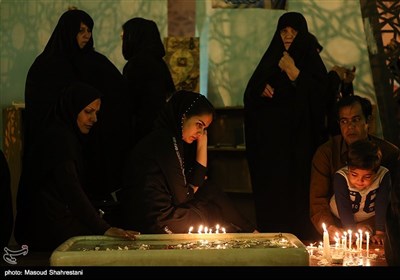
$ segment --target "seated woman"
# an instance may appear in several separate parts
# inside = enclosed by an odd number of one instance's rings
[[[123,188],[119,194],[124,211],[126,226],[138,228],[143,233],[188,233],[190,226],[197,227],[201,225],[212,230],[218,224],[221,228],[225,227],[227,232],[255,232],[255,227],[242,217],[222,190],[214,188],[207,184],[206,178],[207,162],[207,129],[213,119],[215,111],[211,103],[201,94],[188,91],[178,91],[170,99],[155,121],[155,129],[138,143],[130,154],[124,174],[124,181]]]
[[[30,250],[39,250],[46,251],[53,250],[64,241],[71,237],[81,235],[103,235],[124,237],[134,239],[137,232],[124,230],[113,227],[100,217],[97,211],[92,205],[85,192],[85,173],[83,155],[83,147],[90,130],[95,125],[101,102],[99,91],[88,85],[81,83],[74,83],[65,89],[51,114],[53,121],[33,145],[24,159],[22,175],[20,181],[17,199],[17,212],[15,228],[15,239],[20,244],[27,244]]]

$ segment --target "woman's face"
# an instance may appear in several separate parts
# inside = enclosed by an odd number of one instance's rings
[[[83,23],[82,22],[80,26],[80,30],[78,33],[76,37],[78,45],[79,45],[80,49],[83,49],[87,43],[90,39],[92,35],[92,30],[90,30],[88,26]]]
[[[211,124],[212,120],[212,114],[205,114],[201,115],[196,115],[189,118],[184,117],[182,128],[182,140],[189,144],[196,140],[202,135],[203,135],[210,124]]]
[[[101,101],[100,99],[96,99],[82,110],[78,115],[77,119],[77,123],[78,127],[82,134],[88,134],[93,125],[97,122],[97,114],[100,109]]]
[[[280,30],[280,35],[282,40],[284,44],[285,49],[288,50],[290,47],[292,43],[298,32],[296,30],[289,26],[286,27]]]

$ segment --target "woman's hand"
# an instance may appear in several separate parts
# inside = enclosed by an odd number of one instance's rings
[[[274,94],[274,88],[273,88],[268,84],[267,84],[262,94],[260,95],[264,97],[272,98]]]
[[[200,134],[197,140],[197,150],[199,151],[200,149],[204,149],[204,147],[207,151],[207,142],[208,140],[207,131],[205,128],[202,133],[203,134]]]
[[[202,134],[198,136],[197,142],[196,161],[200,164],[205,167],[207,167],[207,139],[208,139],[207,135],[207,131],[205,128],[202,132]]]
[[[283,55],[278,64],[282,71],[284,71],[287,75],[291,81],[295,81],[297,78],[300,72],[301,71],[297,68],[293,59],[289,54],[289,53],[285,51],[284,50]]]
[[[136,235],[139,235],[140,233],[140,232],[128,230],[124,230],[119,228],[114,227],[110,227],[104,234],[104,235],[114,237],[121,237],[134,240],[136,239]]]

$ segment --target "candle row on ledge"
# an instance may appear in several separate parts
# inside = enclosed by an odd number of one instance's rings
[[[334,238],[335,242],[335,249],[342,249],[351,251],[353,250],[352,245],[352,230],[343,231],[343,235],[340,237],[337,231]],[[329,233],[324,222],[322,225],[323,229],[323,240],[322,245],[324,253],[328,258],[330,254],[329,249],[330,251]],[[362,250],[363,238],[363,234],[362,230],[358,230],[355,234],[356,239],[355,243],[357,252],[361,252]],[[367,230],[365,233],[366,239],[366,244],[367,258],[369,255],[369,250],[370,234]],[[347,235],[348,237],[348,245],[347,242]]]
[[[225,234],[226,233],[226,229],[223,227],[220,228],[220,226],[218,223],[215,227],[215,232],[213,232],[213,229],[214,228],[201,225],[198,228],[197,233],[200,234],[217,234],[221,233]],[[193,232],[194,227],[192,226],[191,225],[188,231],[188,234],[194,233]]]

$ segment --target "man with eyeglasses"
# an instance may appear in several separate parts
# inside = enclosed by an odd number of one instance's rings
[[[375,142],[380,148],[382,152],[382,165],[386,167],[390,170],[392,177],[392,182],[395,182],[395,177],[400,167],[400,152],[399,148],[387,141],[374,136],[368,133],[369,125],[372,115],[372,107],[371,103],[368,99],[355,95],[349,95],[338,101],[336,108],[341,134],[333,137],[318,148],[312,160],[310,190],[310,216],[315,228],[322,234],[323,230],[322,224],[325,222],[332,242],[336,232],[342,234],[345,229],[343,229],[339,219],[332,214],[329,203],[333,193],[333,178],[336,171],[346,165],[346,157],[349,144],[362,139],[368,139]]]

